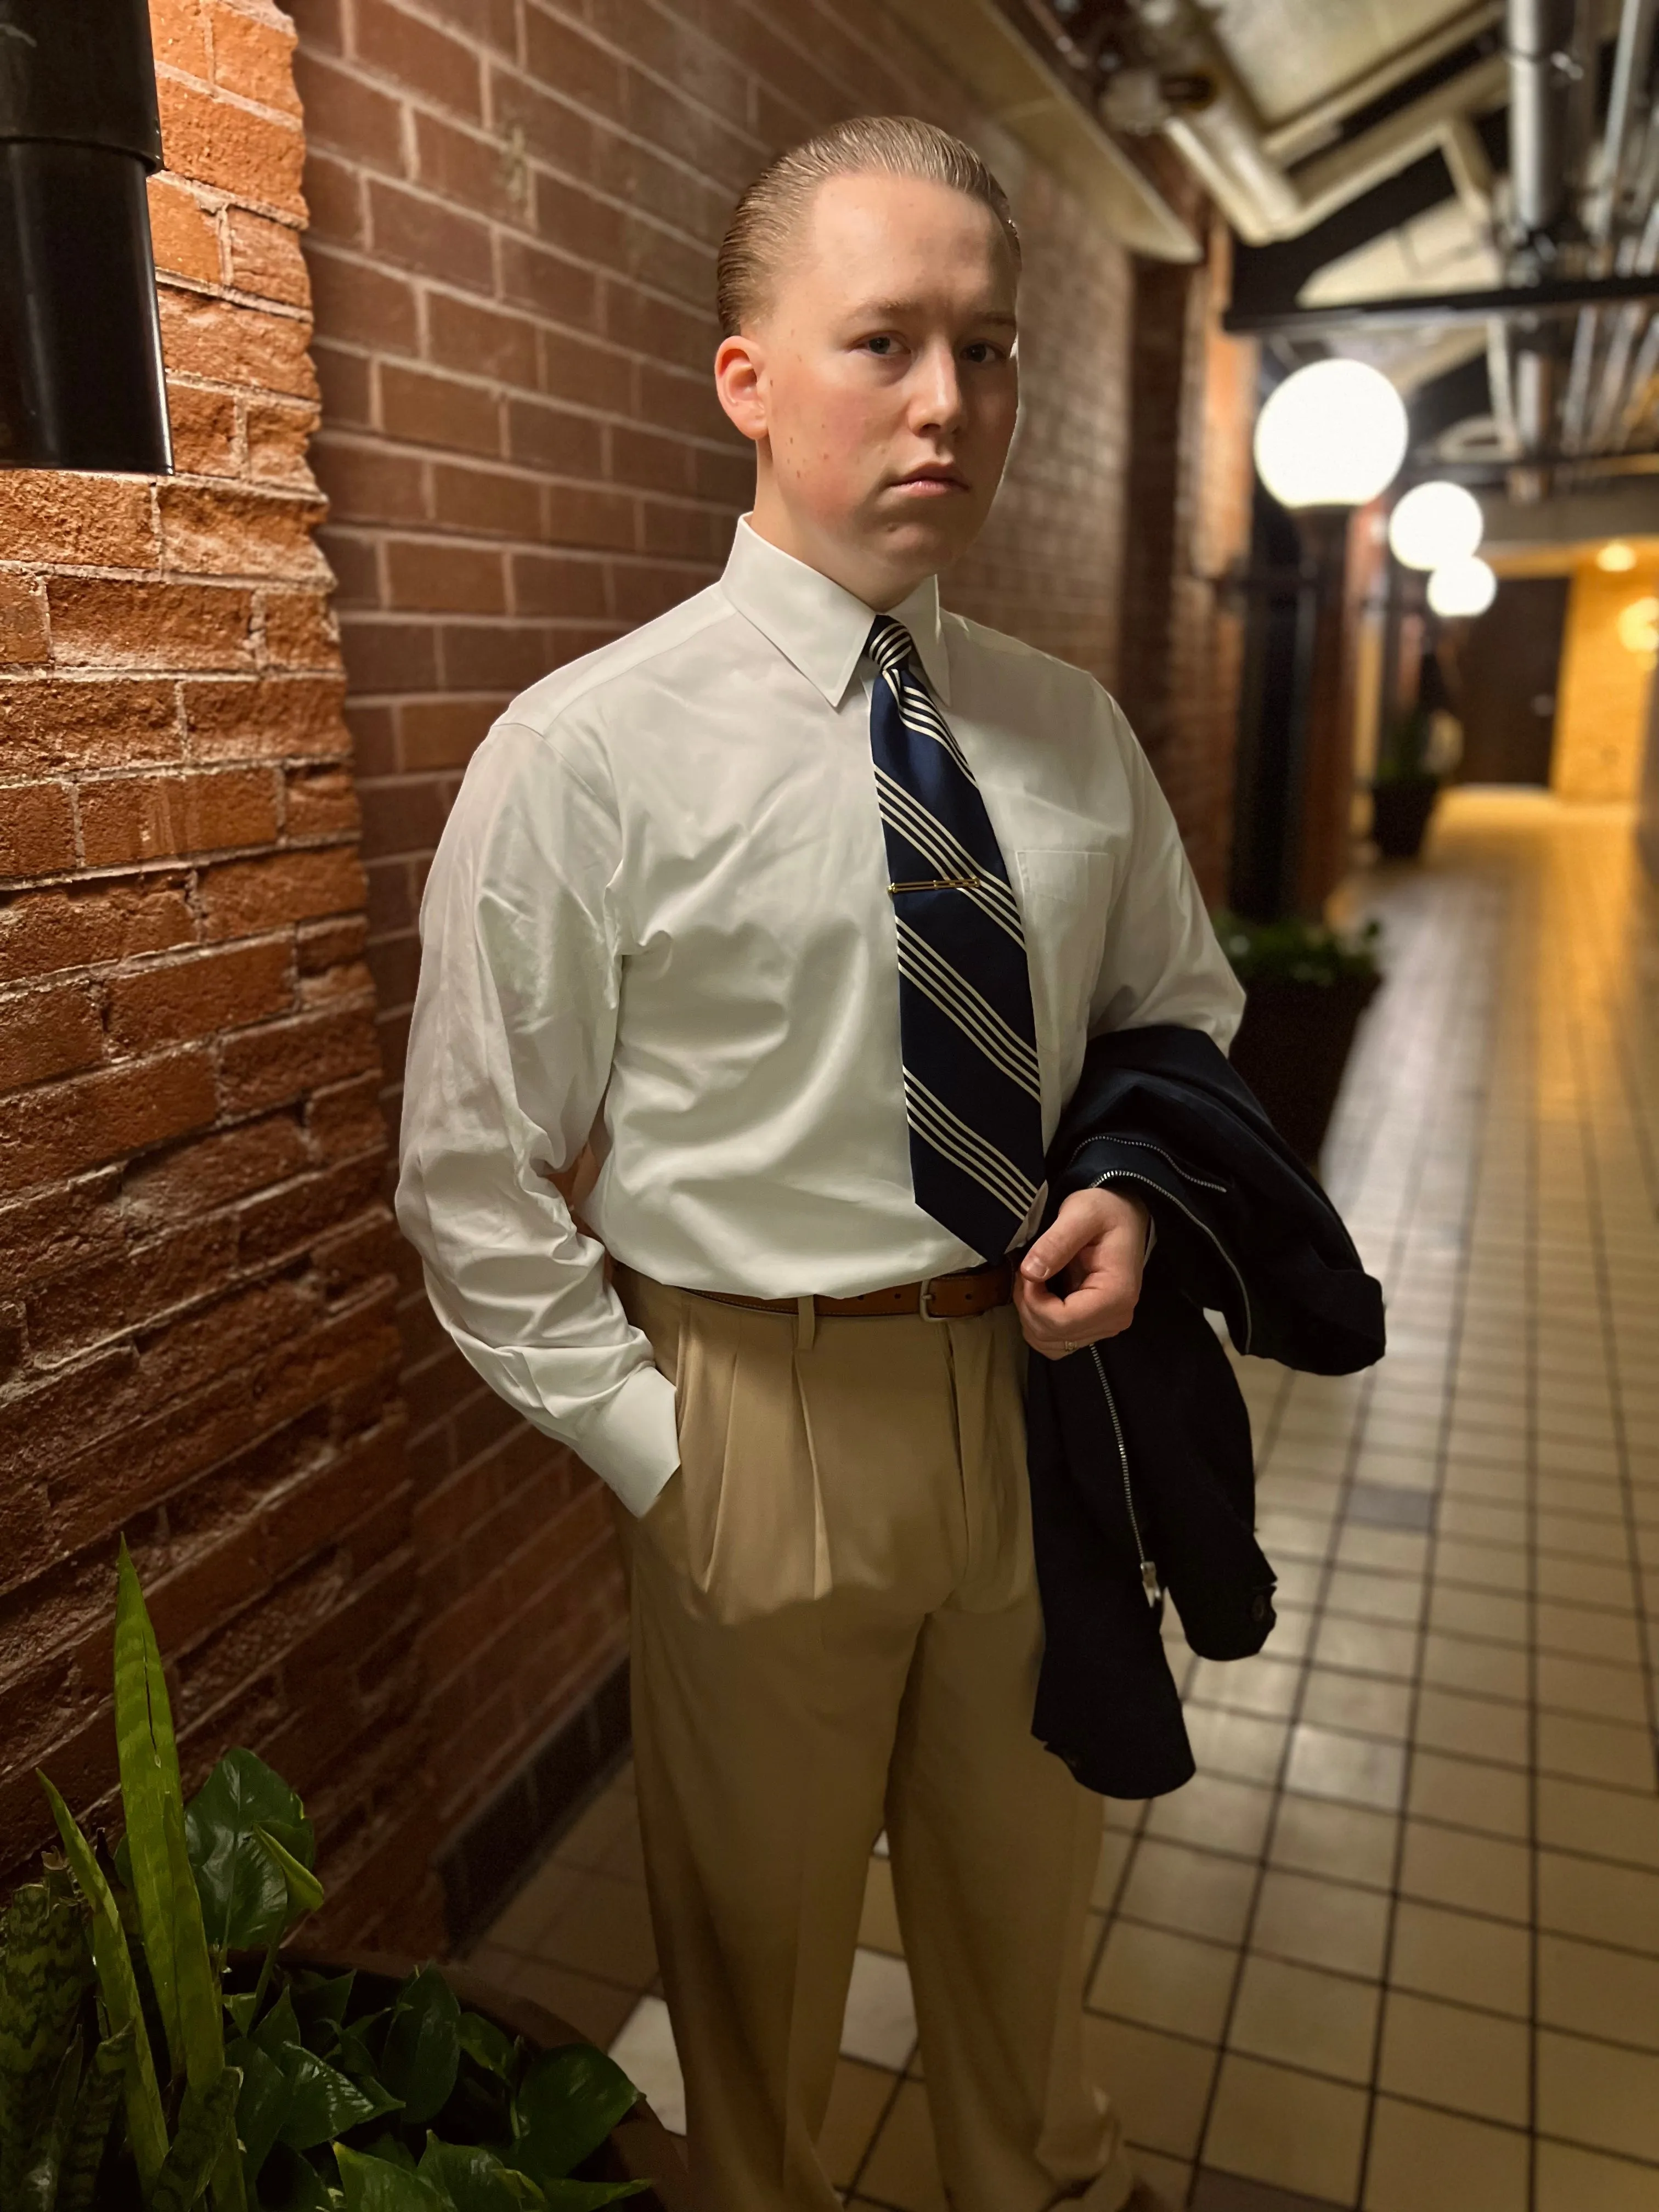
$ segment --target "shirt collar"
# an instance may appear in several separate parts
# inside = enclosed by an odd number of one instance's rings
[[[745,517],[739,520],[721,584],[729,599],[822,693],[831,708],[839,708],[863,653],[875,614],[868,605],[828,577],[759,537]],[[943,703],[949,704],[949,668],[940,617],[937,578],[929,576],[890,612],[910,633],[930,687]]]

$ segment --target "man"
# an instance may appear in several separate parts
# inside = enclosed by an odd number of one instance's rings
[[[991,506],[1016,422],[1018,236],[999,185],[969,149],[923,123],[864,118],[780,158],[739,203],[720,258],[720,399],[757,450],[757,493],[720,583],[516,701],[471,763],[426,893],[398,1206],[440,1316],[472,1364],[536,1425],[571,1444],[617,1492],[631,1568],[635,1757],[653,1912],[687,2089],[693,2188],[706,2212],[825,2212],[838,2201],[817,2156],[872,1844],[886,1826],[944,2180],[956,2212],[1031,2212],[1066,2197],[1114,2212],[1133,2189],[1109,2112],[1081,2086],[1081,1947],[1101,1808],[1030,1735],[1042,1623],[1034,1583],[1020,1401],[1026,1346],[1051,1359],[1127,1327],[1137,1298],[1147,1217],[1114,1192],[1080,1191],[1011,1273],[1042,1206],[1043,1153],[1093,1031],[1161,1021],[1230,1039],[1240,1006],[1162,797],[1116,708],[1086,675],[939,610],[936,573],[969,545]],[[600,1164],[579,1231],[553,1185],[590,1140]]]

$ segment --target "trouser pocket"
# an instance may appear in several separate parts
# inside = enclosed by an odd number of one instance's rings
[[[690,1587],[694,1609],[725,1625],[760,1618],[823,1594],[822,1516],[811,1450],[795,1370],[794,1320],[728,1306],[619,1273],[617,1286],[630,1316],[650,1339],[659,1365],[674,1383],[681,1467],[640,1531]]]

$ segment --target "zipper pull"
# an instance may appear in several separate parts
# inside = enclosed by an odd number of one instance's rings
[[[1141,1580],[1149,1607],[1156,1608],[1160,1601],[1162,1594],[1155,1562],[1143,1558],[1140,1565]]]

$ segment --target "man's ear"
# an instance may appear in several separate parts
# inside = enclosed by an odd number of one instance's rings
[[[738,333],[723,339],[715,356],[714,374],[717,393],[723,410],[742,434],[757,443],[767,437],[769,427],[762,384],[763,363],[759,342],[749,334]]]

